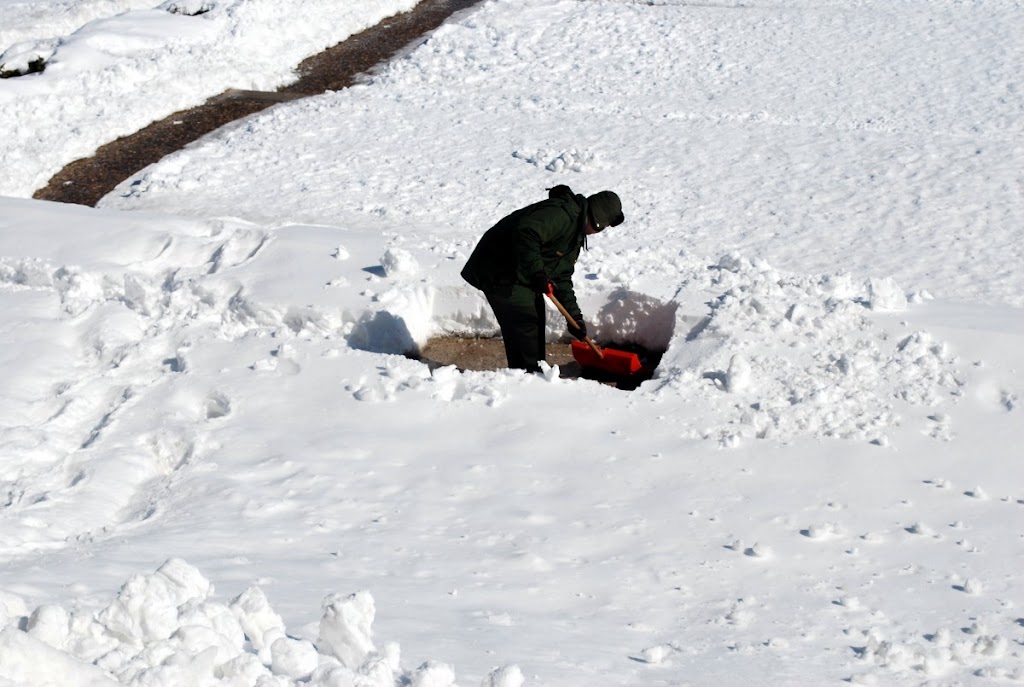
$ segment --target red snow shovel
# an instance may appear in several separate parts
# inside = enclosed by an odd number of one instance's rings
[[[590,337],[586,336],[583,342],[573,340],[571,347],[575,360],[583,367],[593,367],[613,374],[627,376],[633,375],[642,370],[643,367],[637,354],[608,348],[603,349],[593,342]],[[548,297],[573,328],[579,328],[575,320],[550,291]]]

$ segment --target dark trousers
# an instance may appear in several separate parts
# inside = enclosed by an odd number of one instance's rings
[[[502,336],[509,368],[526,370],[530,372],[540,371],[539,361],[545,360],[545,333],[546,313],[542,296],[516,284],[508,295],[491,292],[485,294],[498,322]]]

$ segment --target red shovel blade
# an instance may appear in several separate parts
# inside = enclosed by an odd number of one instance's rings
[[[603,359],[585,343],[578,341],[572,341],[571,348],[575,359],[581,366],[597,368],[617,375],[631,375],[638,372],[643,368],[637,354],[608,348],[603,348]]]

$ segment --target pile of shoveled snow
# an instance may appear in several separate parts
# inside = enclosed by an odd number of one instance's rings
[[[785,442],[801,436],[836,437],[887,443],[886,429],[901,424],[901,407],[932,408],[958,399],[963,384],[953,351],[927,331],[913,330],[905,321],[891,322],[884,314],[908,310],[910,302],[929,298],[926,293],[906,295],[892,279],[855,280],[848,274],[796,275],[779,272],[763,261],[752,262],[738,255],[726,255],[713,266],[694,269],[679,287],[711,294],[708,315],[688,330],[681,321],[659,369],[659,394],[668,389],[702,401],[717,410],[710,424],[694,426],[689,436],[715,438],[730,446],[744,439],[770,437]]]
[[[66,684],[80,687],[185,685],[231,687],[285,687],[298,684],[310,687],[357,685],[364,687],[391,687],[399,683],[419,687],[446,687],[455,683],[454,668],[442,662],[428,661],[413,669],[401,668],[399,644],[389,643],[378,649],[373,641],[374,599],[366,590],[350,595],[329,595],[323,602],[323,612],[315,637],[301,637],[290,633],[259,587],[251,587],[226,604],[213,600],[213,586],[198,570],[180,559],[170,559],[154,573],[132,576],[109,605],[95,613],[76,614],[54,605],[41,605],[29,614],[22,598],[5,593],[0,596],[0,685]],[[520,687],[524,680],[518,667],[511,665],[495,669],[483,682],[493,687]]]

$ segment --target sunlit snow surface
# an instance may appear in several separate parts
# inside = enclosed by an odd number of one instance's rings
[[[1020,249],[1024,8],[1018,2],[487,3],[437,31],[357,88],[271,108],[146,169],[91,210],[5,197],[0,203],[0,685],[622,685],[1024,683],[1024,468],[1020,459],[1024,284]],[[482,230],[559,182],[586,194],[611,187],[623,197],[627,223],[592,238],[575,274],[582,310],[598,340],[666,350],[654,378],[628,394],[596,383],[514,372],[435,370],[401,356],[437,334],[493,335],[497,328],[482,297],[457,276]],[[87,35],[161,36],[149,11],[100,20],[76,34],[54,22],[47,31],[67,35],[67,70],[0,81],[2,117],[18,117],[17,136],[1,143],[3,193],[25,196],[73,153],[118,136],[125,118],[96,117],[85,100],[132,110],[140,95],[130,82],[175,52],[127,41],[101,65],[82,51]],[[325,4],[295,3],[277,38],[322,19]],[[272,42],[246,41],[251,66],[279,59]],[[154,89],[145,107],[167,114],[180,106],[170,90]],[[225,2],[217,12],[171,20],[223,22],[243,5]],[[217,73],[229,82],[244,73],[230,61]],[[201,101],[203,78],[181,89]],[[2,19],[25,5],[0,1]],[[214,49],[195,33],[192,51]],[[564,330],[551,312],[549,338]]]

